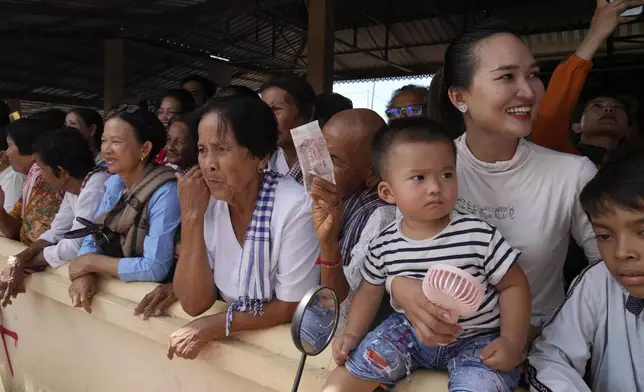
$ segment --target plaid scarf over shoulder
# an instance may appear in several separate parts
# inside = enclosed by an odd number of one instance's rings
[[[241,294],[238,300],[231,304],[227,311],[226,330],[226,336],[229,335],[233,317],[233,311],[242,312],[247,312],[254,316],[263,315],[263,304],[273,297],[275,275],[271,273],[271,251],[272,247],[270,229],[273,208],[275,201],[275,193],[279,180],[282,176],[270,171],[266,171],[260,189],[251,221],[246,232],[240,269],[240,275],[242,286]]]
[[[341,223],[340,235],[340,249],[342,260],[344,265],[349,265],[351,258],[351,252],[359,240],[363,230],[374,211],[380,207],[389,205],[379,197],[377,189],[364,186],[344,200],[344,211]]]

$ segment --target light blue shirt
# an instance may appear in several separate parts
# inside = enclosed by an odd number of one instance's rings
[[[159,282],[163,280],[170,270],[173,263],[175,233],[180,223],[180,207],[177,192],[177,181],[171,181],[164,184],[152,194],[148,202],[149,230],[144,240],[144,251],[143,257],[121,258],[118,264],[118,276],[123,281],[144,281]],[[121,196],[125,185],[119,176],[115,175],[105,182],[105,194],[97,211],[96,216],[107,212],[117,203]],[[77,256],[94,253],[101,254],[102,252],[91,235],[84,238],[82,245]]]

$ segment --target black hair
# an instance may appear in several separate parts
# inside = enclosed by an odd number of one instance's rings
[[[36,118],[29,117],[20,119],[6,126],[7,137],[12,139],[18,149],[20,155],[32,155],[34,152],[33,146],[36,141],[47,134],[52,130],[47,122]]]
[[[315,93],[311,85],[304,79],[293,74],[286,74],[276,76],[262,86],[260,90],[261,92],[271,87],[277,87],[287,92],[293,99],[295,106],[297,107],[300,118],[307,122],[312,118],[315,112]]]
[[[423,86],[409,84],[411,85],[406,85],[398,89],[393,92],[390,100],[387,105],[386,109],[388,110],[392,108],[394,103],[395,99],[399,94],[407,92],[412,92],[422,99],[422,104],[426,106],[428,102],[428,88]]]
[[[388,163],[387,156],[398,143],[413,142],[431,143],[434,142],[443,142],[451,146],[456,158],[456,148],[452,138],[441,124],[428,118],[420,117],[409,117],[407,118],[395,119],[389,122],[388,126],[383,127],[375,134],[372,144],[372,155],[373,167],[377,170],[380,175],[386,173],[387,163]]]
[[[161,99],[158,101],[160,106],[163,100],[164,99],[170,97],[176,99],[179,103],[181,107],[181,113],[184,114],[191,112],[195,109],[197,105],[195,100],[193,96],[187,91],[182,89],[172,89],[162,95]]]
[[[182,122],[187,124],[187,120],[185,119],[188,117],[178,114],[176,115],[174,115],[168,122],[168,128],[173,124],[175,123]]]
[[[191,126],[192,117],[195,115],[181,116],[183,115],[175,115],[169,120],[168,125],[168,129],[175,123],[185,123],[188,127],[188,132],[191,139],[192,139],[194,151],[198,151],[198,132],[197,127]]]
[[[233,96],[242,96],[260,98],[258,93],[248,87],[240,85],[231,85],[219,88],[214,98],[221,98]]]
[[[598,217],[611,211],[615,207],[620,207],[628,210],[644,212],[644,174],[644,147],[641,143],[634,146],[629,146],[622,150],[614,152],[608,160],[600,169],[593,179],[589,181],[580,194],[580,201],[583,209],[592,221],[592,217]]]
[[[321,127],[336,114],[345,110],[353,109],[353,104],[350,99],[337,93],[325,93],[317,95],[315,104],[316,110],[316,116],[320,126]]]
[[[78,130],[68,127],[64,127],[49,133],[34,143],[34,153],[38,155],[41,161],[51,168],[54,174],[58,176],[61,168],[68,172],[74,178],[81,180],[93,169],[95,165],[94,158],[90,150],[89,143]]]
[[[134,130],[135,136],[138,142],[142,144],[149,141],[153,145],[148,159],[152,161],[166,144],[167,132],[162,122],[152,113],[145,109],[137,109],[132,112],[124,111],[118,111],[107,119],[118,118],[126,122],[132,126]]]
[[[214,96],[217,89],[216,84],[210,80],[200,75],[196,74],[192,74],[183,78],[180,82],[180,86],[182,87],[189,82],[194,81],[202,85],[204,90],[204,94],[206,99],[210,98]]]
[[[10,123],[9,114],[10,116],[11,110],[9,106],[6,102],[5,102],[1,100],[0,101],[0,131],[5,126]]]
[[[7,136],[5,128],[11,122],[9,116],[11,112],[10,108],[6,102],[0,100],[0,151],[6,151],[8,148],[6,137]]]
[[[588,94],[580,101],[581,103],[574,108],[571,117],[571,126],[576,123],[580,123],[584,113],[590,103],[598,98],[602,97],[611,98],[617,101],[623,105],[628,119],[628,125],[631,125],[631,123],[634,118],[633,110],[631,107],[632,105],[624,94],[619,94],[608,92],[602,93],[598,92],[596,93]]]
[[[270,107],[260,99],[244,96],[232,96],[213,100],[195,112],[190,121],[191,134],[196,136],[198,141],[198,130],[199,122],[207,115],[211,113],[218,113],[220,121],[220,128],[218,132],[231,131],[236,143],[248,150],[251,156],[262,159],[273,154],[277,148],[277,144],[279,132],[276,119]]]
[[[85,126],[89,128],[93,125],[96,127],[96,131],[94,135],[93,143],[100,149],[104,127],[104,122],[102,117],[97,111],[87,108],[76,108],[70,111],[70,113],[73,113],[79,117],[83,122]]]
[[[479,45],[481,41],[500,34],[507,34],[516,35],[507,21],[491,18],[467,30],[459,37],[453,40],[448,46],[444,56],[443,68],[435,74],[431,81],[429,95],[429,117],[444,124],[451,132],[454,137],[458,136],[466,130],[462,114],[456,108],[452,103],[448,95],[449,88],[469,89],[476,69]]]
[[[43,121],[50,130],[58,129],[64,126],[67,113],[59,109],[49,109],[43,111],[37,112],[28,117],[36,119]]]

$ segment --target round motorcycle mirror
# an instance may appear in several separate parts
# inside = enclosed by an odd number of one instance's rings
[[[309,290],[300,302],[292,318],[291,331],[292,338],[295,345],[302,354],[298,368],[292,391],[297,391],[300,382],[307,356],[315,356],[319,354],[328,346],[332,339],[337,328],[339,317],[339,305],[337,297],[334,291],[327,287],[319,286]]]

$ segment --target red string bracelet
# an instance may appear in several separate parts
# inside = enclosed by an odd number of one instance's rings
[[[335,267],[339,265],[341,265],[341,259],[340,259],[337,261],[333,262],[323,261],[319,256],[315,263],[317,265],[321,265],[327,267]]]

